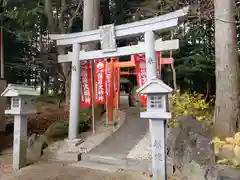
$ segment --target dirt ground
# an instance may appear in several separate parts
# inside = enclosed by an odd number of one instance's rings
[[[124,172],[123,171],[115,172],[110,173],[101,171],[94,170],[70,166],[62,163],[56,162],[50,162],[42,161],[31,165],[16,172],[13,171],[11,166],[12,158],[11,154],[5,154],[0,156],[0,180],[148,180],[149,177],[139,172],[128,171]]]

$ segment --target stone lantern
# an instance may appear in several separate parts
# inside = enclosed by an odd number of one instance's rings
[[[31,101],[32,97],[40,95],[40,92],[36,91],[33,87],[24,86],[20,85],[9,84],[5,90],[5,91],[0,95],[5,97],[10,98],[10,106],[5,110],[5,114],[9,114],[14,116],[14,134],[13,155],[13,167],[16,171],[17,170],[25,166],[26,166],[27,143],[27,115],[32,114],[36,112],[33,105],[32,106]]]
[[[150,129],[152,145],[152,163],[153,179],[155,180],[160,179],[165,180],[167,176],[166,173],[166,150],[165,146],[166,128],[166,123],[168,119],[171,119],[171,113],[167,111],[167,106],[168,94],[172,92],[172,88],[168,86],[162,81],[155,77],[148,80],[142,87],[137,90],[138,93],[143,94],[147,96],[147,107],[146,111],[140,113],[141,118],[149,119],[150,121],[149,126],[150,124]]]

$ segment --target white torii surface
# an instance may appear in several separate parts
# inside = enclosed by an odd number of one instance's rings
[[[55,34],[50,35],[51,40],[56,40],[58,46],[59,45],[67,46],[72,44],[73,50],[66,55],[59,55],[58,60],[60,62],[72,62],[71,91],[70,108],[69,131],[68,140],[75,142],[78,135],[77,127],[79,116],[80,82],[80,60],[87,60],[128,55],[141,53],[145,53],[146,59],[147,79],[149,79],[156,76],[157,67],[155,51],[173,50],[179,48],[179,44],[178,40],[163,41],[157,40],[155,42],[154,31],[164,31],[176,27],[181,19],[187,16],[189,8],[187,7],[180,10],[157,17],[114,27],[113,25],[101,26],[96,30],[84,32],[68,34]],[[116,39],[141,35],[144,35],[145,43],[133,46],[116,47]],[[166,178],[165,170],[166,166],[165,161],[160,163],[160,164],[153,159],[153,179],[157,180],[156,172],[162,172],[161,176],[163,180],[167,179]],[[80,51],[80,44],[87,43],[101,41],[102,50],[98,50],[85,52],[86,51]],[[152,135],[152,140],[154,140],[157,135],[156,128],[154,122],[150,120],[150,132],[154,131]],[[162,125],[159,130],[166,130]],[[164,132],[161,133],[163,139],[164,137]],[[161,156],[165,156],[165,149],[164,152]]]
[[[136,45],[128,46],[117,48],[116,52],[105,53],[100,50],[90,51],[88,52],[84,51],[80,51],[79,54],[79,60],[88,60],[104,58],[115,57],[130,55],[135,54],[145,53],[146,47],[144,43],[140,43],[142,44]],[[171,40],[167,41],[157,40],[155,42],[155,51],[166,51],[179,49],[179,40],[177,39],[175,40]],[[59,55],[58,58],[58,62],[61,63],[66,62],[70,62],[72,61],[70,57],[68,56],[72,54],[72,52],[70,52],[66,55]]]
[[[179,21],[186,17],[187,14],[189,10],[189,7],[185,7],[185,8],[163,15],[152,18],[131,23],[116,26],[115,29],[115,35],[117,39],[119,39],[123,37],[131,37],[143,34],[148,31],[157,31],[166,30],[175,27],[179,24]],[[86,43],[90,42],[99,41],[101,40],[100,32],[100,28],[96,30],[76,33],[66,34],[52,34],[51,33],[50,38],[57,41],[57,45],[71,45],[77,43]]]

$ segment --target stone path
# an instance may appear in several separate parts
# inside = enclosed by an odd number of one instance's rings
[[[145,160],[151,160],[152,158],[151,152],[152,154],[151,147],[151,140],[149,131],[141,141],[139,141],[139,142],[131,151],[128,155],[128,158],[134,159]]]
[[[133,148],[138,144],[141,139],[145,136],[149,129],[149,124],[148,120],[140,119],[140,107],[129,107],[126,98],[124,98],[124,101],[121,101],[120,109],[126,112],[126,118],[123,124],[113,135],[109,137],[105,140],[98,146],[96,148],[85,154],[82,154],[81,161],[76,164],[77,167],[87,167],[95,169],[101,169],[99,170],[105,169],[107,170],[120,168],[125,169],[132,169],[139,170],[143,172],[149,172],[151,167],[151,163],[149,161],[130,159],[129,160],[128,155]]]
[[[144,137],[148,130],[149,126],[148,121],[143,119],[140,119],[140,111],[139,107],[134,107],[126,109],[126,119],[124,123],[117,132],[116,132],[111,136],[104,141],[104,142],[88,153],[88,155],[92,155],[105,156],[117,158],[126,158],[129,153],[142,138]]]
[[[140,107],[128,107],[126,101],[119,107],[126,112],[126,119],[122,126],[113,135],[109,137],[98,146],[96,148],[85,154],[82,154],[81,161],[74,165],[77,167],[88,167],[94,169],[113,171],[118,168],[127,169],[133,169],[138,170],[144,172],[151,172],[151,167],[152,167],[150,155],[151,153],[149,152],[151,145],[149,139],[149,121],[145,119],[140,119]],[[171,160],[167,159],[167,171],[170,177],[173,173],[173,169]]]

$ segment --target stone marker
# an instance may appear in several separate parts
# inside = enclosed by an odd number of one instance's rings
[[[166,121],[167,119],[171,119],[171,115],[166,109],[166,96],[168,96],[168,93],[172,92],[172,88],[169,87],[160,80],[155,77],[148,80],[142,87],[138,89],[138,93],[147,95],[148,102],[147,103],[147,111],[143,112],[140,113],[141,118],[145,118],[150,119],[150,123],[152,147],[152,167],[153,179],[156,180],[166,180],[167,177],[166,172],[166,150],[165,143]]]

